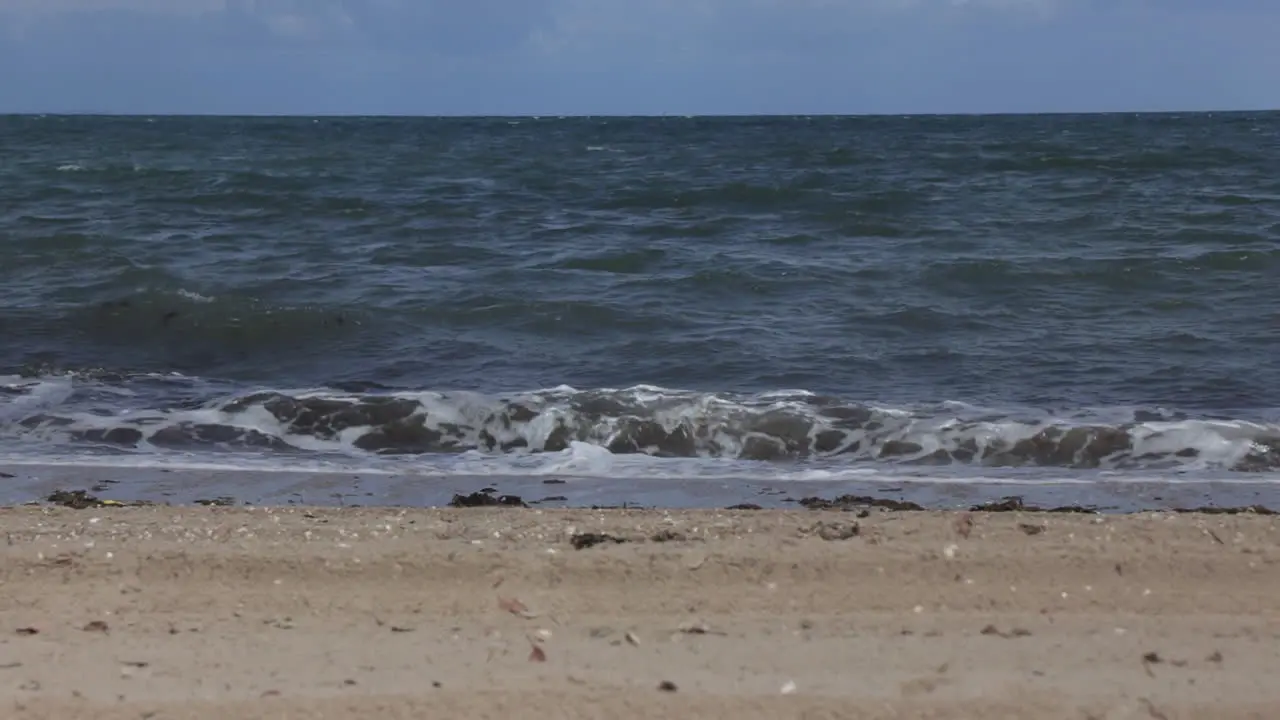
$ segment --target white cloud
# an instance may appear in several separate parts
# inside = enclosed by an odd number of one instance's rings
[[[354,24],[351,17],[347,14],[340,4],[332,2],[314,2],[306,4],[294,3],[273,7],[260,2],[254,14],[275,35],[286,38],[300,40],[315,40],[332,38],[343,34],[351,30]]]

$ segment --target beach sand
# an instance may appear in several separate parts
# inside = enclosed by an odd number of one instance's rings
[[[1128,516],[1044,513],[732,511],[174,507],[14,507],[0,510],[5,541],[0,594],[0,712],[14,718],[742,718],[1280,718],[1280,524],[1274,516],[1149,513]]]

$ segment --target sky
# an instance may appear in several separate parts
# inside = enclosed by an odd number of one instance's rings
[[[591,114],[868,114],[1280,109],[1280,0],[0,0],[0,112],[74,112],[216,114],[570,115]]]

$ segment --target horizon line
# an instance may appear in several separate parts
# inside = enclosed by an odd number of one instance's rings
[[[891,112],[845,113],[823,112],[769,113],[490,113],[342,113],[334,112],[314,113],[250,112],[130,112],[108,111],[0,111],[0,117],[102,117],[227,118],[284,119],[293,118],[326,119],[586,119],[598,118],[643,119],[679,118],[686,119],[760,118],[904,118],[1059,116],[1161,115],[1189,115],[1271,113],[1280,112],[1280,107],[1270,108],[1251,108],[1175,110],[1008,111],[958,112]]]

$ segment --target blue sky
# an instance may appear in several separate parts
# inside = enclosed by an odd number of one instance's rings
[[[1280,0],[0,0],[0,112],[451,114],[645,114],[1026,112],[1236,109],[1280,108]]]

